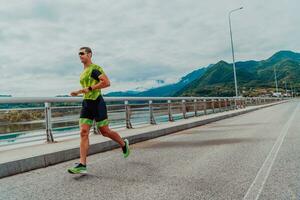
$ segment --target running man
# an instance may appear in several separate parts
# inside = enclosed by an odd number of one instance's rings
[[[101,67],[97,65],[92,63],[92,52],[91,48],[87,47],[82,47],[79,51],[79,56],[82,63],[83,63],[84,69],[80,76],[80,83],[83,89],[71,92],[71,96],[78,96],[79,94],[83,94],[83,99],[79,122],[80,126],[80,134],[81,138],[80,145],[80,163],[68,169],[68,172],[74,174],[87,173],[87,157],[89,146],[89,134],[90,128],[93,124],[93,120],[95,120],[97,128],[98,128],[102,135],[111,139],[118,143],[122,149],[124,158],[128,157],[130,153],[129,145],[129,141],[127,139],[123,140],[118,133],[114,131],[109,128],[109,123],[107,115],[107,110],[106,105],[103,98],[101,94],[101,89],[105,88],[110,86],[110,82],[108,78]]]

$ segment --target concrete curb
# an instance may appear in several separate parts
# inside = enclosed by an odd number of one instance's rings
[[[17,174],[40,168],[42,168],[63,162],[79,158],[79,148],[73,148],[71,149],[65,150],[47,154],[31,157],[23,159],[0,164],[0,178]],[[126,137],[130,142],[132,144],[163,136],[184,130],[196,127],[214,122],[244,114],[265,108],[280,104],[285,102],[278,102],[278,103],[267,105],[260,107],[247,110],[242,110],[238,112],[226,114],[224,111],[224,115],[213,117],[209,119],[201,119],[195,122],[159,129],[161,130],[154,130],[130,136]],[[90,155],[114,149],[119,148],[119,145],[113,141],[106,141],[90,145],[89,151],[89,155]]]

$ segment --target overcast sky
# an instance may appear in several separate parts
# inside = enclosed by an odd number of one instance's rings
[[[231,54],[228,21],[228,12],[233,9],[244,6],[243,10],[233,13],[232,20],[234,42],[237,60],[257,60],[266,59],[279,50],[289,50],[300,52],[300,28],[299,24],[300,14],[300,0],[172,0],[168,1],[156,0],[107,0],[91,1],[69,0],[0,0],[0,94],[10,94],[14,96],[52,96],[60,94],[68,94],[73,90],[79,89],[79,75],[83,68],[78,58],[78,48],[82,46],[90,46],[94,51],[93,62],[102,66],[112,83],[111,88],[105,89],[104,93],[121,90],[141,90],[157,86],[164,80],[165,84],[178,81],[180,77],[198,68],[223,60],[231,63]]]

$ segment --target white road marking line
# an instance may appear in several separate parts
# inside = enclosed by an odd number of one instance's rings
[[[249,188],[243,199],[246,200],[256,200],[258,199],[260,195],[271,170],[275,160],[286,135],[287,135],[289,129],[299,108],[299,103],[298,103],[296,108],[286,124],[284,126],[278,138],[272,148],[265,161],[257,174],[253,182]]]

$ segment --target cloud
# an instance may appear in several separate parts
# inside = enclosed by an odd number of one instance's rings
[[[157,85],[157,80],[164,80],[168,83],[173,82],[188,73],[200,67],[222,60],[231,61],[231,57],[228,22],[228,12],[236,7],[245,6],[243,10],[233,13],[232,20],[236,60],[265,59],[280,49],[287,49],[299,51],[300,42],[298,37],[300,30],[297,21],[300,16],[298,10],[300,3],[296,0],[230,0],[221,3],[217,0],[204,1],[188,0],[161,1],[157,0],[146,1],[134,0],[104,0],[92,2],[77,0],[67,0],[63,1],[53,0],[28,0],[20,2],[16,0],[6,1],[2,1],[0,9],[0,84],[0,94],[4,93],[16,96],[50,96],[67,93],[71,90],[79,87],[78,79],[82,68],[77,56],[79,46],[91,46],[94,52],[93,61],[102,66],[112,81],[112,87],[108,91],[141,88],[149,88]]]

